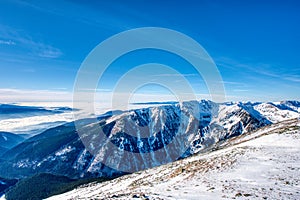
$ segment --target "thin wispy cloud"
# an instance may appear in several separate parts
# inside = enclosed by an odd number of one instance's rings
[[[249,90],[245,89],[233,89],[234,92],[249,92]]]
[[[7,45],[11,46],[12,45],[16,45],[16,43],[14,41],[10,40],[1,40],[0,38],[0,44],[3,45]]]
[[[251,98],[256,99],[263,95],[269,100],[273,95],[281,99],[294,99],[300,96],[294,92],[299,90],[300,74],[297,55],[299,51],[299,31],[297,17],[299,13],[292,9],[283,10],[279,5],[261,5],[265,12],[256,12],[255,17],[247,15],[259,8],[246,6],[234,7],[230,4],[220,2],[220,6],[214,7],[208,6],[201,1],[190,4],[179,2],[170,7],[170,2],[162,1],[157,5],[147,1],[96,1],[92,2],[76,1],[62,1],[58,3],[47,1],[14,0],[4,2],[0,7],[1,18],[0,29],[0,87],[7,88],[21,88],[25,87],[32,88],[58,88],[62,87],[71,90],[78,70],[86,57],[95,46],[106,39],[120,32],[139,27],[165,27],[185,34],[201,44],[213,58],[224,81],[220,82],[214,82],[215,86],[223,84],[227,93],[241,99],[247,95]],[[174,68],[179,74],[168,71],[156,70],[156,75],[143,70],[140,75],[133,74],[126,77],[130,85],[123,84],[124,89],[135,88],[135,80],[145,80],[145,76],[150,76],[147,82],[152,83],[164,81],[183,91],[187,90],[183,84],[188,83],[197,93],[208,92],[207,83],[201,73],[197,74],[186,61],[178,56],[151,50],[149,54],[137,51],[135,58],[132,53],[122,56],[110,65],[112,70],[107,70],[100,85],[110,89],[114,86],[118,86],[118,82],[124,74],[131,70],[133,66],[137,66],[143,63],[161,63]],[[198,49],[179,41],[172,46],[190,57],[205,58],[206,53],[201,54]],[[84,93],[92,92],[103,94],[109,94],[111,90],[105,91],[92,90],[84,90]],[[142,33],[139,37],[133,39],[154,40]],[[218,13],[223,17],[216,21],[214,13]],[[164,42],[169,40],[168,36],[160,38]],[[264,31],[257,31],[257,27],[265,27]],[[225,11],[229,9],[233,11],[229,13]],[[235,20],[238,15],[241,20]],[[85,70],[81,73],[90,73]],[[193,20],[197,18],[206,20]],[[278,10],[282,15],[278,16]]]
[[[94,89],[90,88],[81,88],[80,91],[83,92],[111,92],[112,90],[111,89],[99,88]]]
[[[36,72],[36,70],[32,68],[28,68],[20,70],[23,72],[32,73]]]
[[[290,75],[283,77],[287,80],[289,80],[295,82],[300,82],[300,76],[298,75]]]
[[[183,77],[181,76],[188,77],[192,77],[199,76],[199,74],[177,74],[173,73],[175,74],[171,73],[173,74],[162,74],[152,75],[155,77]]]
[[[41,49],[39,53],[38,52],[38,56],[45,58],[57,58],[61,56],[62,54],[62,53],[59,49],[49,46],[43,46],[45,45],[41,46]]]
[[[19,40],[25,47],[31,50],[31,54],[34,56],[40,57],[43,58],[57,58],[63,55],[63,54],[60,49],[57,48],[47,44],[39,42],[37,42],[31,39],[23,37],[20,37]]]
[[[242,63],[230,58],[220,57],[222,58],[217,58],[216,61],[219,66],[224,67],[231,69],[235,69],[236,70],[238,68],[246,70],[253,73],[250,74],[248,75],[255,78],[257,74],[258,75],[266,76],[268,77],[280,79],[288,81],[296,82],[300,82],[300,76],[297,74],[293,74],[293,72],[287,67],[272,66],[271,64],[261,63]]]
[[[64,87],[59,87],[57,88],[53,88],[50,90],[61,90],[59,91],[64,90],[62,91],[67,90],[69,89]]]
[[[223,81],[220,83],[224,84],[233,85],[244,85],[244,83],[231,81]]]
[[[37,90],[21,89],[1,88],[0,89],[0,95],[1,103],[6,102],[16,102],[37,101],[43,101],[41,102],[50,101],[72,101],[72,93],[67,91],[55,90]]]
[[[127,20],[126,23],[123,18],[116,17],[113,12],[106,12],[103,10],[99,12],[90,7],[89,3],[81,2],[69,1],[65,1],[61,4],[53,4],[56,6],[49,5],[46,7],[44,7],[35,2],[17,1],[20,6],[29,7],[37,11],[65,18],[87,25],[104,29],[113,30],[117,30],[128,29],[132,27],[136,27],[138,25],[135,23],[129,25]],[[111,8],[116,12],[126,12],[126,16],[131,15],[133,20],[130,22],[134,22],[137,19],[141,18],[141,13],[139,12],[137,13],[133,10],[128,7],[125,8],[126,4],[119,8],[115,3]],[[69,10],[74,10],[75,12],[68,12],[66,15],[66,7],[73,8]],[[79,14],[81,13],[76,12],[78,10],[86,10],[85,15]],[[107,2],[102,2],[98,4],[104,3],[102,4],[111,4],[108,0]]]
[[[8,45],[12,45],[21,50],[25,53],[30,54],[33,56],[44,58],[57,58],[63,55],[62,51],[59,49],[48,44],[32,39],[32,37],[25,32],[24,31],[15,29],[11,27],[0,24],[0,37],[5,39],[0,40],[0,44]]]

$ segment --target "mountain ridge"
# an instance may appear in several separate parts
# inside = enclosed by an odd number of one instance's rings
[[[239,198],[246,199],[250,198],[263,199],[271,198],[276,199],[288,198],[297,199],[300,195],[296,187],[299,183],[298,177],[299,173],[299,161],[300,133],[300,124],[298,119],[292,119],[268,125],[248,134],[242,135],[235,137],[216,145],[202,154],[196,154],[188,158],[164,165],[127,175],[102,183],[90,183],[82,186],[69,192],[48,198],[49,200],[64,199],[88,199],[92,198],[103,199],[130,199],[134,198],[143,199],[197,199],[201,198],[206,199],[214,199],[218,198],[227,199]]]
[[[119,156],[114,160],[120,167],[122,163],[129,164],[122,169],[136,171],[153,167],[198,153],[217,143],[245,133],[250,132],[258,128],[274,123],[270,121],[270,116],[256,110],[258,105],[263,105],[263,109],[272,104],[252,103],[242,103],[220,104],[204,100],[197,102],[185,102],[180,104],[146,108],[120,112],[116,115],[107,115],[96,120],[96,123],[82,123],[82,128],[87,130],[85,135],[79,137],[73,122],[51,129],[35,137],[28,139],[3,155],[3,160],[1,161],[0,176],[14,178],[23,178],[38,173],[46,172],[61,175],[65,175],[71,178],[98,177],[114,176],[121,173],[102,163],[111,164],[109,160],[100,160],[109,155],[115,155],[110,149],[104,149],[101,153],[91,154],[82,143],[81,139],[85,137],[90,138],[98,139],[98,144],[91,142],[96,148],[100,141],[105,142],[102,137],[99,140],[98,125],[107,131],[107,136],[114,144],[119,149],[126,148],[133,151],[140,152],[153,152],[165,145],[177,134],[176,130],[180,132],[184,136],[191,136],[186,141],[185,146],[176,145],[170,150],[181,151],[183,154],[174,159],[167,153],[163,160],[159,160],[152,156],[157,163],[147,162],[142,157],[130,158]],[[143,141],[136,139],[132,140],[132,136],[123,133],[129,128],[123,125],[127,123],[134,125],[129,133],[136,132],[144,127],[161,127],[154,129],[147,133],[155,137]],[[289,119],[297,115],[299,118],[299,113],[289,110],[284,110],[281,117],[274,116],[280,120]],[[179,122],[175,120],[177,116],[181,116],[183,120]],[[161,118],[167,121],[161,124]],[[193,105],[200,105],[194,109]],[[282,101],[279,105],[285,105]],[[122,143],[121,141],[122,136],[124,138]],[[294,103],[292,106],[299,105]],[[160,129],[164,132],[159,133]],[[291,106],[289,102],[287,106]],[[177,144],[181,144],[178,140]],[[143,135],[140,134],[137,138]]]

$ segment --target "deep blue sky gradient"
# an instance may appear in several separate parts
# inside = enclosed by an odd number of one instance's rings
[[[299,1],[211,1],[191,0],[183,1],[165,0],[161,1],[157,0],[148,1],[144,0],[84,1],[29,1],[1,0],[0,5],[0,89],[63,91],[71,92],[76,75],[81,63],[91,50],[102,41],[117,33],[134,28],[151,26],[170,28],[190,36],[202,45],[215,61],[223,78],[228,99],[268,100],[300,99],[299,93],[300,89],[300,5]],[[121,60],[111,69],[120,69],[107,71],[104,86],[110,89],[120,75],[134,65],[150,62],[162,62],[180,70],[185,74],[193,73],[188,65],[166,53],[152,51],[148,53],[136,52],[136,56]],[[187,79],[193,83],[196,92],[201,93],[207,92],[200,77],[189,76]]]

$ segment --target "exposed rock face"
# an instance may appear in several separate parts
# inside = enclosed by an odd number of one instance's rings
[[[191,155],[207,148],[218,142],[252,131],[258,128],[272,123],[272,119],[276,118],[276,113],[266,113],[267,108],[276,104],[246,103],[239,103],[219,104],[209,101],[194,101],[177,104],[126,111],[112,116],[106,116],[93,123],[87,120],[80,123],[80,127],[76,127],[71,123],[48,130],[43,133],[25,141],[4,154],[0,166],[0,176],[15,178],[29,176],[36,173],[45,172],[68,176],[72,178],[100,176],[111,176],[126,172],[133,172],[149,168],[177,160],[177,159]],[[286,105],[282,103],[276,107],[280,113],[280,120],[288,119],[299,115],[297,104],[288,102]],[[294,106],[290,110],[286,108],[290,105]],[[284,107],[283,111],[278,107]]]

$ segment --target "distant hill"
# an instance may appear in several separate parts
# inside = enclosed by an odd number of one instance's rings
[[[49,108],[33,106],[23,106],[12,104],[0,104],[0,120],[6,119],[19,118],[34,116],[45,115],[57,114],[66,112],[71,111],[72,111],[72,108],[66,107],[53,107]]]
[[[20,113],[37,112],[52,112],[59,113],[65,111],[71,111],[72,109],[68,107],[55,107],[51,109],[47,109],[43,107],[31,106],[23,106],[12,104],[0,104],[0,114],[11,114]]]
[[[15,146],[19,144],[23,141],[25,140],[25,138],[19,135],[7,132],[0,132],[0,155],[4,153],[3,152],[14,147]]]
[[[17,183],[10,191],[5,194],[7,200],[38,200],[46,198],[53,195],[58,194],[69,191],[79,185],[87,183],[92,181],[99,182],[105,181],[105,179],[88,179],[76,180],[63,176],[59,176],[51,174],[45,173],[41,173],[28,178],[22,180]]]
[[[5,191],[9,189],[11,187],[15,185],[18,181],[17,179],[9,179],[1,178],[0,176],[0,196],[5,193]]]

